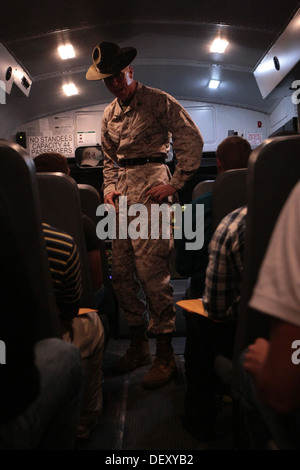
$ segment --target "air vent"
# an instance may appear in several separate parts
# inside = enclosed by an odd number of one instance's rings
[[[276,70],[279,71],[280,69],[280,63],[278,57],[274,56],[273,59],[274,65]]]

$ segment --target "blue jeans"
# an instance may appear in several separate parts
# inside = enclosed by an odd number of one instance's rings
[[[280,415],[264,405],[257,395],[253,379],[251,375],[243,367],[245,351],[240,358],[240,378],[242,411],[244,416],[249,438],[251,448],[257,450],[266,449],[269,441],[273,441],[279,450],[299,450],[300,442],[300,415],[298,410],[288,415]]]
[[[35,356],[40,378],[40,391],[38,396],[25,412],[10,422],[0,425],[0,450],[6,450],[70,450],[74,448],[76,433],[76,428],[80,411],[83,386],[83,372],[80,354],[76,347],[60,339],[50,338],[38,342],[35,346]]]

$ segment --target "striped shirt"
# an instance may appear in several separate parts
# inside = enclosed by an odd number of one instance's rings
[[[244,206],[227,215],[221,222],[215,231],[209,246],[209,261],[206,272],[205,290],[203,296],[203,305],[208,314],[209,318],[216,320],[237,319],[238,307],[240,299],[240,290],[243,267],[243,256],[245,241],[245,232],[247,208]]]
[[[81,291],[81,279],[80,262],[77,247],[72,237],[64,232],[47,224],[42,224],[46,247],[57,305],[62,319],[70,319],[77,315],[80,303]]]

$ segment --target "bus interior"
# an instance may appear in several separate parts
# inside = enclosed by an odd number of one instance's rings
[[[297,91],[300,86],[300,3],[296,1],[274,2],[267,0],[236,1],[162,0],[121,2],[85,1],[22,2],[15,0],[13,6],[7,2],[1,5],[0,58],[0,140],[17,145],[31,160],[43,152],[59,152],[67,157],[71,176],[82,191],[86,185],[96,190],[98,203],[103,203],[103,153],[101,149],[101,121],[104,110],[113,98],[101,81],[86,81],[86,72],[91,64],[93,48],[102,41],[111,41],[123,47],[132,46],[137,48],[137,55],[132,64],[135,79],[145,85],[163,90],[176,98],[185,108],[199,128],[204,140],[203,154],[199,170],[178,193],[180,204],[184,206],[192,200],[195,187],[205,180],[215,181],[217,174],[215,151],[219,143],[228,136],[239,135],[249,140],[254,156],[281,132],[299,133],[299,100]],[[124,353],[128,346],[128,330],[121,310],[116,303],[111,286],[111,242],[107,239],[104,244],[106,282],[109,287],[110,329],[104,356],[104,377],[102,385],[104,397],[102,419],[87,443],[81,445],[80,450],[98,450],[109,456],[109,451],[125,451],[130,455],[137,451],[180,453],[204,450],[220,450],[247,449],[248,444],[243,427],[238,427],[234,418],[235,404],[228,383],[223,394],[218,397],[220,410],[216,438],[208,443],[199,441],[181,426],[185,389],[185,312],[176,304],[176,334],[173,341],[178,373],[176,379],[166,386],[150,392],[141,388],[141,379],[148,367],[142,367],[122,376],[114,376],[111,371],[113,361]],[[174,291],[174,302],[183,300],[190,280],[178,274],[173,263],[171,281]],[[97,165],[89,168],[84,165],[82,153],[87,147],[96,154]],[[211,45],[216,38],[228,41],[225,52],[211,50]],[[59,56],[58,47],[71,44],[75,54],[63,59]],[[177,161],[171,145],[166,163],[172,172]],[[66,95],[64,85],[73,85],[75,92]],[[155,356],[155,339],[150,337],[151,355]],[[57,207],[63,193],[55,195]],[[208,86],[211,80],[215,80],[216,88]],[[294,172],[299,180],[298,167]],[[99,220],[94,211],[95,223]]]

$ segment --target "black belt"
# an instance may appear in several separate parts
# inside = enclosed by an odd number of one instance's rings
[[[139,165],[143,165],[147,163],[165,163],[165,157],[161,156],[163,157],[151,157],[139,158],[119,159],[118,163],[120,167],[131,167]]]

